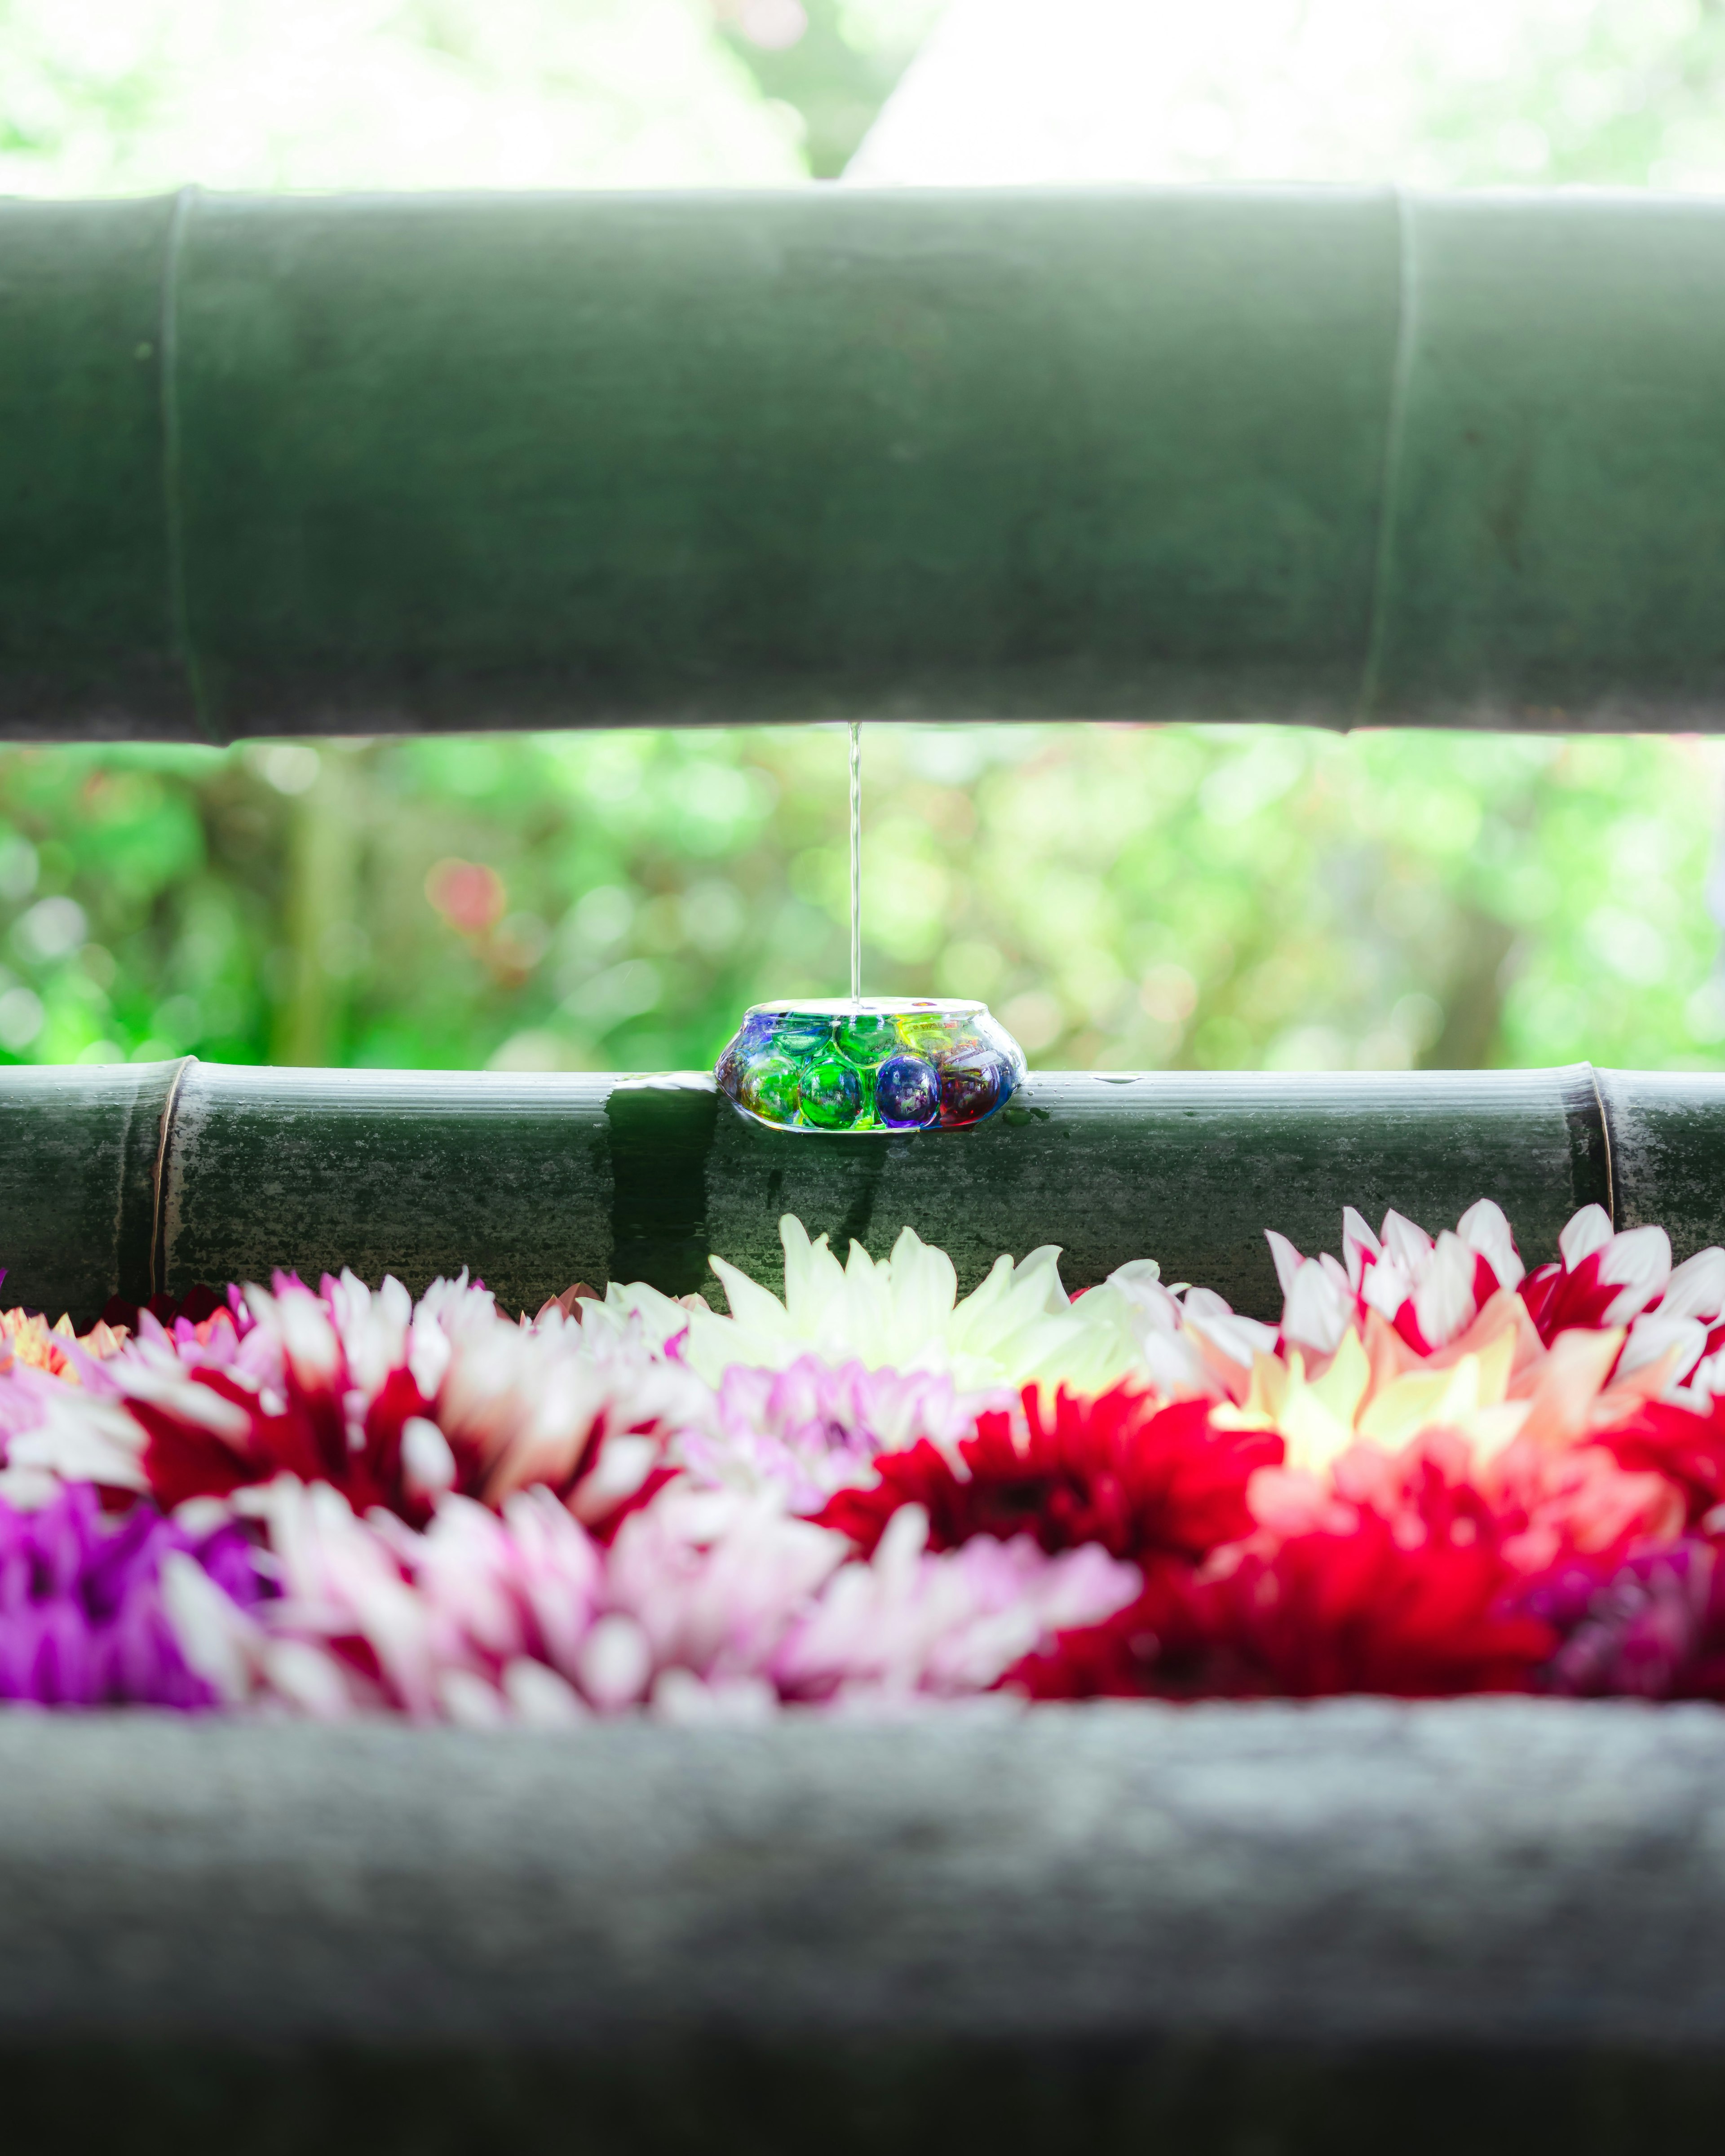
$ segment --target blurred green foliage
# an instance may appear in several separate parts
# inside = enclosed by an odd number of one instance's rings
[[[942,8],[942,0],[0,0],[0,190],[29,194],[160,191],[191,181],[220,188],[639,186],[784,183],[839,171]]]
[[[794,109],[803,123],[802,150],[812,177],[828,178],[840,176],[940,10],[939,0],[713,0],[722,39],[768,97]]]
[[[1426,66],[1419,119],[1434,171],[1450,184],[1593,183],[1717,188],[1725,177],[1725,131],[1720,125],[1722,86],[1725,88],[1725,3],[1714,0],[1540,0],[1532,5],[1504,5],[1499,0],[1495,36],[1466,64],[1466,37],[1447,67]]]
[[[1717,1062],[1725,1015],[1713,975],[1717,935],[1704,906],[1720,752],[1691,738],[1545,738],[1204,726],[879,726],[864,728],[865,988],[985,996],[1043,1065],[1383,1068],[1560,1062],[1686,1068]],[[189,1050],[221,1060],[552,1069],[708,1065],[749,1001],[844,988],[848,870],[842,728],[695,733],[629,732],[236,747],[20,750],[0,757],[0,1050],[15,1060],[151,1059]]]

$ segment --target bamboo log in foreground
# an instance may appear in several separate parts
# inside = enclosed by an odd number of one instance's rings
[[[307,1277],[347,1265],[372,1282],[389,1270],[419,1292],[431,1278],[470,1265],[511,1309],[531,1309],[575,1280],[644,1279],[670,1291],[716,1291],[706,1260],[716,1250],[770,1286],[781,1281],[780,1214],[883,1255],[904,1224],[951,1251],[967,1290],[999,1253],[1057,1243],[1068,1287],[1090,1286],[1129,1258],[1157,1256],[1167,1278],[1210,1284],[1250,1314],[1273,1318],[1281,1304],[1262,1230],[1277,1226],[1304,1250],[1339,1249],[1340,1207],[1353,1202],[1374,1219],[1391,1205],[1435,1231],[1481,1195],[1505,1207],[1531,1265],[1553,1255],[1561,1225],[1583,1204],[1604,1204],[1620,1226],[1664,1224],[1678,1256],[1725,1237],[1725,1076],[1557,1070],[1343,1076],[1034,1074],[1004,1112],[973,1132],[880,1138],[776,1132],[743,1120],[702,1078],[241,1069],[187,1060],[171,1065],[13,1069],[1,1077],[0,1226],[8,1297],[86,1322],[116,1291],[131,1300],[296,1267]]]
[[[0,205],[0,735],[69,738],[872,716],[1199,717],[1604,727],[1718,726],[1724,708],[1725,204],[1635,194],[1409,196],[1343,188],[231,198]]]
[[[1717,2146],[1725,2066],[1725,1727],[1715,1709],[1515,1699],[1173,1707],[1142,1702],[868,1723],[791,1716],[760,1728],[596,1723],[578,1732],[177,1722],[162,1717],[10,1717],[0,1731],[0,2051],[7,2067],[8,2148],[30,2156],[126,2146],[257,2156],[289,2148],[377,2156],[478,2150],[860,2156],[1272,2149],[1292,2155],[1702,2154]]]

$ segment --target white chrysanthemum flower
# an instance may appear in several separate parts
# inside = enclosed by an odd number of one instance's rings
[[[823,1235],[811,1241],[800,1220],[788,1214],[779,1223],[786,1262],[783,1301],[717,1256],[710,1260],[729,1299],[729,1317],[675,1301],[641,1285],[610,1286],[606,1306],[608,1322],[638,1322],[649,1338],[665,1342],[687,1329],[683,1353],[690,1367],[716,1385],[726,1369],[740,1365],[781,1370],[811,1353],[831,1365],[858,1361],[866,1368],[942,1373],[963,1394],[1038,1381],[1096,1392],[1130,1376],[1167,1391],[1209,1392],[1214,1389],[1193,1344],[1183,1337],[1178,1303],[1160,1283],[1153,1260],[1137,1260],[1076,1301],[1068,1296],[1058,1274],[1059,1248],[1043,1245],[1017,1263],[1002,1255],[973,1294],[960,1300],[952,1259],[905,1228],[887,1259],[875,1260],[855,1242],[842,1265]]]

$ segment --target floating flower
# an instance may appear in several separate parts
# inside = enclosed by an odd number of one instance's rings
[[[836,1489],[869,1480],[878,1454],[901,1450],[924,1437],[948,1448],[974,1430],[978,1412],[1011,1395],[1000,1392],[963,1396],[944,1373],[868,1369],[854,1360],[835,1368],[808,1354],[781,1371],[735,1365],[725,1370],[717,1384],[716,1426],[685,1430],[677,1448],[680,1463],[708,1481],[777,1490],[795,1512],[817,1512]]]
[[[363,1712],[394,1708],[420,1719],[557,1722],[578,1718],[583,1709],[572,1682],[595,1611],[602,1561],[595,1544],[563,1507],[542,1490],[511,1495],[501,1517],[466,1498],[446,1496],[423,1535],[382,1509],[362,1520],[336,1487],[285,1476],[240,1492],[235,1507],[259,1527],[276,1571],[277,1598],[245,1611],[195,1568],[174,1562],[167,1571],[167,1603],[189,1662],[227,1703],[340,1720]]]
[[[783,1301],[718,1262],[731,1314],[642,1287],[570,1291],[516,1324],[464,1276],[413,1301],[398,1283],[295,1280],[136,1312],[134,1337],[0,1322],[0,1538],[15,1545],[0,1635],[8,1683],[39,1697],[152,1697],[330,1717],[383,1711],[490,1726],[634,1711],[709,1720],[804,1707],[900,1707],[1000,1688],[1034,1697],[1548,1690],[1724,1697],[1725,1250],[1672,1265],[1666,1238],[1586,1209],[1565,1227],[1558,1260],[1527,1275],[1502,1213],[1484,1200],[1435,1238],[1392,1212],[1378,1234],[1346,1213],[1339,1260],[1271,1238],[1285,1299],[1279,1324],[1259,1324],[1204,1288],[1168,1289],[1147,1260],[1069,1299],[1050,1248],[999,1263],[965,1299],[950,1260],[906,1232],[887,1260],[836,1257],[788,1218]]]
[[[501,1319],[489,1293],[461,1280],[436,1282],[416,1306],[393,1278],[373,1293],[347,1272],[312,1291],[279,1274],[273,1291],[246,1290],[242,1323],[223,1309],[194,1327],[182,1318],[171,1336],[146,1312],[137,1340],[103,1367],[111,1397],[49,1405],[39,1426],[12,1440],[10,1463],[151,1493],[167,1506],[267,1482],[283,1473],[331,1484],[362,1510],[380,1505],[413,1522],[424,1522],[439,1495],[454,1489],[496,1507],[511,1491],[542,1482],[556,1487],[581,1518],[602,1522],[664,1480],[665,1443],[684,1419],[711,1413],[707,1389],[624,1329],[590,1335],[554,1307],[531,1325]]]
[[[956,1270],[948,1256],[904,1229],[887,1259],[875,1260],[855,1241],[842,1266],[823,1235],[811,1241],[800,1221],[788,1214],[779,1222],[786,1265],[783,1301],[717,1256],[711,1261],[730,1302],[730,1316],[685,1306],[639,1285],[608,1291],[608,1312],[639,1318],[649,1337],[676,1346],[691,1367],[715,1384],[734,1365],[782,1370],[811,1353],[832,1365],[856,1360],[866,1368],[943,1373],[962,1391],[983,1391],[1037,1378],[1099,1390],[1140,1368],[1142,1341],[1153,1336],[1172,1341],[1178,1327],[1178,1306],[1164,1290],[1153,1296],[1158,1270],[1153,1260],[1139,1260],[1075,1301],[1060,1282],[1057,1249],[1044,1246],[1017,1263],[1003,1255],[972,1295],[959,1300]],[[1208,1383],[1196,1357],[1174,1357],[1168,1373],[1197,1388]]]
[[[1725,1250],[1703,1250],[1673,1271],[1668,1239],[1656,1226],[1614,1233],[1608,1215],[1597,1205],[1581,1209],[1561,1233],[1559,1260],[1526,1275],[1507,1220],[1497,1206],[1482,1199],[1435,1240],[1394,1211],[1385,1214],[1380,1239],[1350,1207],[1343,1215],[1343,1264],[1328,1255],[1306,1260],[1284,1236],[1269,1235],[1285,1297],[1281,1341],[1322,1355],[1336,1353],[1348,1330],[1362,1330],[1376,1310],[1416,1356],[1427,1357],[1451,1345],[1504,1291],[1517,1289],[1541,1342],[1549,1348],[1563,1331],[1625,1330],[1616,1368],[1623,1375],[1645,1365],[1661,1364],[1667,1389],[1687,1383],[1712,1389],[1697,1367],[1725,1345]]]
[[[1290,1469],[1321,1477],[1358,1444],[1394,1453],[1437,1430],[1464,1440],[1476,1478],[1529,1513],[1588,1485],[1587,1508],[1651,1520],[1669,1512],[1669,1491],[1620,1483],[1608,1504],[1603,1493],[1620,1463],[1598,1452],[1579,1471],[1569,1455],[1638,1417],[1648,1401],[1669,1393],[1687,1346],[1655,1353],[1636,1329],[1653,1322],[1640,1313],[1670,1270],[1646,1262],[1645,1243],[1615,1261],[1621,1270],[1642,1266],[1624,1306],[1633,1324],[1538,1330],[1503,1215],[1482,1201],[1437,1244],[1391,1214],[1381,1245],[1355,1214],[1344,1216],[1345,1267],[1330,1257],[1306,1260],[1281,1237],[1271,1237],[1286,1296],[1277,1353],[1255,1357],[1250,1376],[1236,1370],[1228,1385],[1243,1417],[1276,1429],[1286,1440]],[[1703,1293],[1708,1266],[1682,1269]],[[1593,1223],[1578,1214],[1577,1249],[1593,1232]],[[1594,1313],[1603,1319],[1617,1304],[1596,1301]],[[1428,1326],[1443,1344],[1426,1345]]]
[[[1559,1235],[1559,1260],[1539,1269],[1528,1279],[1523,1297],[1542,1338],[1548,1342],[1561,1330],[1626,1326],[1660,1296],[1671,1278],[1671,1252],[1665,1230],[1653,1226],[1615,1234],[1604,1208],[1591,1204],[1574,1216]]]
[[[994,1686],[1027,1656],[1062,1632],[1104,1621],[1136,1599],[1142,1580],[1137,1568],[1116,1563],[1094,1544],[1049,1556],[1026,1534],[1003,1542],[984,1534],[943,1555],[927,1552],[927,1515],[908,1504],[896,1512],[868,1563],[845,1565],[774,1658],[774,1675],[786,1697],[845,1705],[879,1705],[979,1692]]]
[[[245,1322],[243,1300],[237,1289],[229,1287],[224,1297],[201,1282],[179,1297],[158,1291],[141,1305],[117,1294],[110,1297],[101,1314],[101,1322],[121,1337],[136,1334],[146,1311],[165,1329],[172,1332],[182,1318],[194,1327],[225,1306],[243,1327]]]
[[[1443,1230],[1435,1240],[1394,1209],[1385,1214],[1380,1238],[1351,1206],[1343,1210],[1343,1262],[1327,1254],[1306,1260],[1286,1238],[1272,1230],[1266,1232],[1285,1300],[1281,1330],[1282,1342],[1323,1354],[1335,1353],[1348,1331],[1363,1329],[1368,1311],[1377,1311],[1416,1355],[1425,1356],[1455,1340],[1496,1294],[1518,1286],[1525,1274],[1507,1220],[1493,1202],[1481,1199],[1463,1214],[1455,1231]]]
[[[126,1335],[100,1321],[85,1334],[78,1336],[69,1316],[64,1313],[51,1328],[41,1313],[17,1307],[0,1313],[0,1374],[14,1368],[35,1369],[75,1385],[80,1383],[86,1358],[100,1360],[119,1353]]]
[[[1676,1397],[1639,1402],[1631,1412],[1600,1431],[1599,1441],[1625,1470],[1656,1473],[1681,1492],[1686,1525],[1697,1526],[1725,1501],[1725,1395],[1699,1397],[1689,1390]]]
[[[1725,1342],[1725,1250],[1710,1247],[1673,1269],[1669,1240],[1663,1229],[1654,1225],[1615,1233],[1602,1208],[1592,1205],[1573,1217],[1560,1236],[1560,1259],[1531,1276],[1522,1291],[1541,1337],[1549,1342],[1563,1329],[1628,1327],[1620,1368],[1627,1370],[1657,1362],[1669,1365],[1672,1389],[1686,1385],[1698,1399],[1707,1397],[1725,1374],[1725,1358],[1704,1373],[1701,1367]]]
[[[1690,1537],[1630,1557],[1604,1583],[1582,1574],[1579,1594],[1566,1581],[1535,1601],[1535,1608],[1572,1626],[1544,1674],[1547,1688],[1563,1695],[1647,1698],[1725,1698],[1725,1590],[1713,1545],[1699,1538]]]
[[[1013,1674],[1034,1697],[1147,1694],[1176,1697],[1314,1697],[1358,1691],[1419,1697],[1468,1691],[1528,1689],[1558,1640],[1554,1628],[1517,1600],[1522,1580],[1502,1549],[1502,1529],[1490,1506],[1440,1445],[1405,1453],[1353,1501],[1331,1491],[1321,1505],[1221,1552],[1200,1572],[1165,1565],[1151,1568],[1140,1599],[1091,1632],[1069,1632]]]
[[[1218,1656],[1230,1666],[1228,1689],[1303,1697],[1359,1691],[1414,1697],[1527,1688],[1557,1642],[1551,1627],[1515,1605],[1519,1578],[1504,1550],[1502,1529],[1488,1502],[1469,1481],[1461,1453],[1430,1445],[1404,1452],[1368,1497],[1334,1496],[1307,1527],[1248,1547],[1211,1584],[1210,1630]]]
[[[554,1724],[647,1705],[675,1719],[760,1714],[783,1698],[824,1702],[983,1690],[1055,1630],[1105,1618],[1137,1592],[1138,1573],[1091,1548],[1050,1560],[1029,1542],[929,1557],[924,1516],[906,1507],[871,1563],[849,1558],[845,1540],[758,1496],[673,1485],[627,1518],[607,1550],[544,1488],[512,1493],[498,1515],[461,1496],[444,1496],[424,1532],[381,1510],[362,1520],[335,1488],[282,1477],[234,1501],[263,1530],[278,1573],[279,1596],[244,1609],[195,1565],[173,1560],[165,1585],[187,1663],[228,1704],[335,1720],[381,1708],[486,1727],[512,1721]]]
[[[1271,1432],[1217,1428],[1205,1401],[1168,1405],[1124,1386],[1089,1400],[1058,1392],[1051,1404],[1027,1386],[1018,1414],[988,1411],[951,1453],[925,1440],[907,1451],[876,1458],[872,1486],[839,1491],[820,1517],[869,1553],[877,1547],[898,1507],[914,1502],[927,1515],[931,1548],[954,1549],[982,1533],[1004,1540],[1027,1532],[1047,1553],[1092,1543],[1117,1558],[1142,1560],[1163,1553],[1195,1559],[1253,1531],[1246,1491],[1255,1473],[1282,1460],[1283,1442]]]
[[[901,1232],[889,1259],[875,1261],[855,1242],[842,1267],[823,1235],[811,1242],[800,1221],[788,1214],[779,1223],[785,1262],[783,1301],[720,1259],[711,1260],[730,1304],[728,1317],[699,1309],[689,1314],[686,1354],[691,1365],[714,1383],[732,1365],[783,1369],[809,1353],[830,1363],[855,1359],[866,1368],[942,1372],[967,1390],[999,1385],[1008,1376],[1001,1357],[1037,1353],[1052,1320],[1055,1337],[1070,1306],[1060,1285],[1053,1249],[1035,1251],[1019,1266],[1003,1258],[970,1297],[957,1299],[956,1271],[946,1253],[924,1245],[909,1228]]]

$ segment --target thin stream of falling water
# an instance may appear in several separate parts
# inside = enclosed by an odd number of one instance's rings
[[[861,803],[860,721],[853,721],[850,726],[850,999],[855,1008],[860,1001],[860,806]]]

